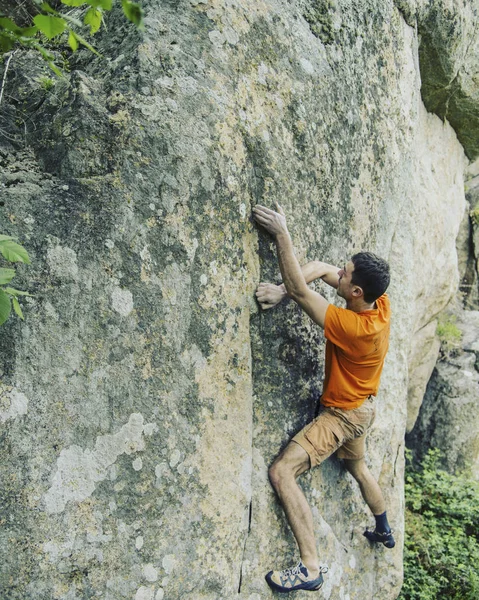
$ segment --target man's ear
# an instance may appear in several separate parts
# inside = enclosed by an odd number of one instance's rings
[[[364,294],[363,290],[359,286],[355,286],[352,291],[352,295],[356,298],[360,298],[360,297],[364,296]]]

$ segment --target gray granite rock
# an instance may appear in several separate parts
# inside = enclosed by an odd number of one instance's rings
[[[257,283],[279,277],[272,240],[253,225],[250,215],[253,204],[282,201],[300,262],[317,259],[339,264],[360,248],[376,251],[390,261],[394,278],[389,291],[393,309],[391,344],[377,401],[378,417],[368,441],[368,461],[385,492],[398,543],[392,552],[368,546],[361,532],[372,521],[355,484],[334,458],[301,482],[313,507],[321,560],[330,566],[322,596],[333,599],[396,599],[402,579],[404,437],[412,344],[454,294],[459,280],[455,242],[465,207],[463,173],[467,158],[452,126],[427,112],[421,101],[418,33],[392,1],[284,2],[278,0],[148,1],[145,32],[136,32],[115,11],[97,43],[102,59],[82,50],[71,60],[71,72],[46,91],[37,78],[44,66],[31,55],[17,55],[10,70],[0,177],[5,233],[17,234],[32,256],[32,267],[19,267],[19,285],[35,294],[24,303],[25,323],[11,319],[3,329],[0,344],[3,360],[1,397],[3,526],[0,530],[1,596],[10,599],[76,598],[197,600],[262,599],[273,597],[263,580],[266,570],[287,565],[297,556],[294,541],[267,480],[267,468],[289,437],[315,414],[323,372],[323,333],[291,302],[261,314],[253,298]]]

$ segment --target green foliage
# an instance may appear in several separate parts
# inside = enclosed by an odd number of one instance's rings
[[[62,42],[64,34],[68,34],[65,40],[71,50],[75,52],[81,44],[92,52],[99,54],[94,48],[79,32],[84,25],[88,26],[90,35],[94,35],[104,22],[104,12],[112,9],[112,0],[61,0],[61,3],[69,7],[85,9],[82,22],[66,13],[62,13],[52,8],[48,2],[40,0],[34,0],[40,13],[33,18],[32,25],[27,27],[19,27],[12,18],[0,12],[0,55],[8,52],[19,46],[36,50],[44,58],[55,73],[60,76],[62,72],[54,62],[54,56],[50,49],[52,42]],[[136,25],[139,29],[143,29],[143,10],[139,4],[130,0],[121,0],[122,9],[127,19]]]
[[[64,19],[55,16],[49,15],[38,15],[34,17],[33,21],[36,27],[50,40],[59,35],[64,31],[66,27],[66,23]]]
[[[479,596],[479,572],[477,568],[479,561],[479,482],[471,479],[465,472],[452,475],[439,468],[440,450],[430,450],[419,469],[412,465],[410,454],[407,450],[407,459],[405,491],[406,501],[406,529],[404,560],[404,583],[399,600],[437,600],[444,598],[451,600],[477,600]]]
[[[470,216],[472,221],[474,225],[478,226],[479,224],[479,205],[470,211]]]
[[[1,267],[0,270],[0,305],[0,326],[10,317],[12,305],[16,314],[23,320],[23,314],[18,300],[18,296],[30,296],[29,293],[8,286],[3,287],[13,279],[16,273],[12,268]],[[21,262],[26,264],[30,264],[30,260],[27,252],[24,247],[17,243],[12,236],[4,235],[0,235],[0,252],[8,262]]]
[[[101,25],[102,21],[102,11],[92,7],[86,13],[84,19],[84,23],[90,26],[90,34],[92,35],[98,31]]]
[[[54,87],[55,83],[53,79],[49,77],[45,76],[41,76],[38,80],[41,86],[45,91],[49,91],[50,90]]]
[[[441,349],[444,355],[448,356],[459,348],[461,343],[462,333],[456,324],[456,317],[452,315],[443,314],[439,316],[436,333],[441,342]]]
[[[139,4],[138,4],[129,0],[122,0],[122,7],[125,14],[129,20],[139,27],[141,27],[143,22],[142,19],[142,10]]]

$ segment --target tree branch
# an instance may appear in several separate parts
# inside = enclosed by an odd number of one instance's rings
[[[3,76],[2,83],[0,91],[0,106],[3,96],[4,88],[10,62],[14,55],[16,54],[17,50],[14,50],[8,57],[7,61],[6,62],[5,68]]]

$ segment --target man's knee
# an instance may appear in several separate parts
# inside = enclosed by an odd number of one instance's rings
[[[294,477],[292,470],[288,468],[288,466],[286,462],[279,457],[270,467],[268,473],[270,482],[275,489],[279,487],[284,480],[292,476]]]
[[[281,485],[295,480],[297,476],[297,466],[292,462],[282,455],[274,461],[274,463],[270,466],[268,474],[271,484],[277,490]]]
[[[268,471],[270,482],[276,490],[284,483],[288,483],[295,480],[300,475],[310,468],[309,456],[305,450],[293,441],[280,455],[271,466]]]

